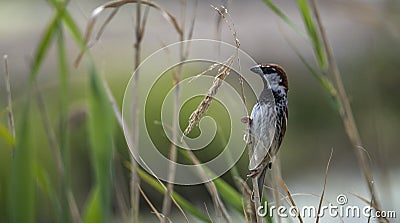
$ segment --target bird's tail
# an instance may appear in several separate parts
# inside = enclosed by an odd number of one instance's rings
[[[265,178],[266,172],[268,168],[264,168],[258,178],[258,180],[257,185],[258,183],[258,188],[260,203],[262,200],[263,189]]]

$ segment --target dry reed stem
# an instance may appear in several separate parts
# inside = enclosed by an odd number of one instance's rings
[[[379,203],[376,197],[375,189],[374,188],[372,175],[369,164],[364,153],[357,148],[362,145],[361,138],[356,124],[354,118],[353,114],[343,83],[339,69],[336,62],[323,25],[316,4],[315,0],[311,0],[311,7],[315,16],[321,35],[327,56],[328,61],[330,70],[337,88],[338,96],[344,110],[342,116],[346,132],[353,146],[353,148],[359,164],[363,172],[373,203],[376,203],[376,207],[380,207]]]
[[[205,185],[212,199],[215,206],[216,212],[223,216],[226,222],[230,222],[232,221],[230,216],[227,210],[220,197],[217,189],[213,181],[206,181]],[[200,162],[192,151],[187,151],[187,153],[193,164],[197,165],[197,169],[200,176],[203,180],[207,180],[208,178],[206,173],[203,168],[198,165],[202,164]]]
[[[57,138],[55,133],[51,126],[50,121],[50,119],[47,111],[45,102],[43,96],[36,83],[35,81],[34,83],[34,87],[37,98],[38,108],[39,109],[43,125],[47,137],[48,143],[57,166],[57,171],[61,178],[61,179],[65,179],[62,177],[65,174],[60,153],[59,154],[60,148],[57,142]]]
[[[376,207],[376,203],[371,203],[371,201],[363,197],[362,196],[355,193],[351,193],[351,192],[349,193],[363,201],[367,204],[369,205],[376,210],[382,212],[382,209],[377,206]],[[390,220],[388,218],[384,217],[380,218],[383,219],[386,223],[390,223]]]
[[[251,199],[252,195],[251,197],[252,192],[250,188],[248,186],[246,182],[242,179],[238,177],[236,178],[235,178],[239,183],[242,189],[242,203],[244,214],[247,223],[248,222],[255,222],[256,220],[256,214],[255,210],[254,203]],[[245,207],[245,199],[247,204]],[[247,215],[249,214],[250,216]]]
[[[211,216],[209,212],[206,204],[204,202],[204,204],[206,211],[207,214],[210,219],[211,223],[213,223]]]
[[[163,201],[162,212],[165,217],[162,222],[166,222],[166,219],[169,217],[171,209],[171,196],[174,189],[174,184],[172,183],[175,179],[176,173],[177,149],[175,142],[177,141],[179,129],[180,88],[179,84],[181,79],[183,62],[185,61],[189,52],[189,47],[184,45],[185,44],[180,44],[180,62],[174,75],[175,88],[174,91],[174,99],[172,131],[172,141],[170,146],[169,157],[171,162],[168,168],[168,177],[167,192],[164,197]],[[179,33],[179,37],[181,42],[185,40],[186,9],[186,0],[181,0],[181,21],[180,30],[183,31]],[[194,23],[195,19],[193,19],[192,27],[190,32],[193,32],[194,28]]]
[[[93,10],[85,30],[84,40],[86,45],[89,47],[89,41],[92,35],[93,30],[97,20],[99,16],[104,10],[109,8],[116,9],[126,4],[133,3],[139,3],[150,7],[155,9],[160,12],[160,14],[170,22],[178,33],[183,33],[175,17],[170,13],[156,3],[146,0],[119,0],[117,1],[112,1],[104,4],[100,6]],[[105,27],[114,16],[112,12],[111,14],[102,27],[99,34],[97,35],[96,39],[99,39]],[[78,66],[85,52],[84,48],[78,55],[74,64],[76,68]],[[143,29],[139,32],[143,33]],[[90,44],[91,47],[94,44]]]
[[[279,154],[278,154],[274,157],[272,157],[272,161],[273,165],[272,170],[272,184],[275,189],[273,192],[273,196],[277,207],[281,206],[280,194],[279,185],[279,179],[282,179],[280,168],[280,163]],[[281,223],[282,221],[281,216],[279,215],[276,216],[277,223]]]
[[[139,214],[140,204],[139,195],[140,179],[138,175],[138,165],[134,157],[138,157],[139,135],[139,108],[138,104],[139,98],[139,91],[138,87],[139,81],[139,70],[138,68],[141,61],[141,46],[144,30],[145,29],[141,27],[142,21],[142,15],[141,11],[142,1],[138,0],[136,7],[136,21],[135,32],[136,38],[134,46],[134,64],[135,74],[133,77],[133,82],[132,102],[131,111],[133,115],[132,123],[130,123],[133,127],[133,131],[131,136],[133,140],[133,148],[131,149],[132,155],[130,160],[132,167],[130,185],[131,216],[133,222],[138,222],[139,218]],[[144,17],[143,20],[147,20],[147,17]]]
[[[202,179],[202,180],[206,181],[205,185],[212,199],[216,209],[217,213],[219,213],[223,216],[226,221],[227,222],[231,222],[231,218],[225,206],[220,197],[217,189],[213,181],[209,181],[208,178],[207,174],[204,169],[200,166],[201,163],[193,152],[188,150],[186,152],[190,159],[192,163],[196,165],[199,174]],[[172,131],[172,127],[164,124],[165,126],[166,127]],[[184,141],[182,142],[185,147],[189,147],[188,146]],[[159,124],[161,123],[157,123],[155,124]]]
[[[8,121],[9,128],[11,132],[13,139],[15,140],[16,135],[15,130],[15,126],[13,113],[12,104],[12,96],[11,92],[10,79],[8,65],[8,55],[4,55],[3,57],[4,61],[4,76],[6,87],[7,101]],[[12,146],[12,157],[14,157],[15,151],[15,146]]]
[[[163,188],[165,191],[166,193],[167,189],[167,188],[161,181],[157,176],[146,163],[142,160],[142,162],[146,169],[146,171],[150,172],[150,176],[151,174]],[[185,219],[186,222],[189,223],[189,221],[186,215],[183,210],[174,198],[171,195],[171,198],[173,202],[181,213]],[[132,171],[132,166],[130,162],[126,161],[125,160],[124,164],[128,169]]]
[[[330,164],[333,154],[333,150],[332,148],[331,152],[326,168],[325,172],[324,181],[323,189],[320,199],[318,209],[316,221],[316,223],[318,223],[320,218],[320,215],[322,204],[324,197],[326,187],[328,172]]]
[[[79,212],[79,208],[78,207],[74,196],[71,190],[68,190],[67,195],[68,202],[71,213],[71,215],[73,222],[78,223],[78,222],[82,222],[82,220],[81,216]]]
[[[297,206],[288,188],[286,184],[282,178],[280,178],[280,181],[281,185],[285,191],[288,196],[288,197],[290,200],[291,206],[293,207],[297,207]],[[303,221],[300,214],[297,210],[295,210],[297,218],[299,219],[300,223],[303,223]]]
[[[163,218],[159,212],[157,210],[152,203],[148,198],[144,192],[141,188],[140,186],[138,187],[140,192],[142,196],[148,204],[149,206],[155,214],[159,220],[161,223],[163,219]]]
[[[64,179],[65,172],[62,161],[61,155],[59,152],[60,148],[57,142],[57,138],[51,126],[50,121],[49,115],[48,115],[44,99],[42,94],[38,87],[36,82],[34,82],[34,87],[37,98],[38,108],[39,109],[42,121],[46,134],[49,145],[56,163],[57,169],[60,179]],[[74,222],[80,222],[81,217],[79,211],[77,204],[72,191],[68,190],[67,192],[67,201],[69,206],[69,210]]]

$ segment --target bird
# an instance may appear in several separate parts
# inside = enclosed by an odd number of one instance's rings
[[[288,79],[286,73],[280,65],[272,64],[259,64],[249,69],[260,76],[264,85],[263,89],[258,98],[256,103],[252,109],[251,116],[241,121],[248,124],[248,130],[245,136],[245,140],[250,151],[249,172],[248,177],[256,178],[258,186],[259,198],[261,202],[266,170],[272,168],[272,162],[280,147],[285,134],[288,120]],[[254,187],[253,189],[253,197],[254,195]]]

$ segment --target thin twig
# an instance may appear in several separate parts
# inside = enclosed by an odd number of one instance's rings
[[[363,197],[362,196],[355,193],[350,192],[350,194],[351,194],[356,197],[363,201],[367,204],[374,208],[376,210],[382,212],[382,209],[377,206],[376,207],[376,202],[375,204],[371,204],[371,201]],[[382,217],[378,219],[383,219],[386,223],[390,223],[389,219],[385,217]]]
[[[106,27],[109,23],[114,17],[118,11],[120,9],[118,8],[114,8],[113,10],[104,22],[100,28],[96,36],[95,40],[98,41],[102,35]]]
[[[206,204],[204,202],[204,204],[206,211],[207,214],[210,219],[211,223],[213,223],[211,216],[209,212]]]
[[[277,154],[277,155],[273,157],[272,164],[273,162],[272,173],[272,184],[275,189],[273,192],[273,196],[276,203],[276,206],[279,207],[281,206],[280,194],[279,183],[278,184],[279,179],[282,179],[280,168],[280,163],[279,154]],[[276,221],[277,223],[281,223],[282,221],[281,217],[280,215],[276,215]]]
[[[105,90],[110,103],[115,115],[115,116],[117,120],[119,125],[120,125],[121,129],[123,129],[123,125],[122,116],[120,112],[119,113],[119,109],[118,105],[115,100],[114,96],[113,96],[109,86],[105,78],[102,78],[103,84]]]
[[[282,178],[280,178],[280,181],[281,185],[284,189],[287,194],[289,199],[290,199],[291,205],[292,207],[296,207],[297,209],[297,206],[288,188],[286,184]],[[298,218],[300,222],[301,223],[303,223],[303,221],[299,212],[295,209],[294,210],[296,211],[296,215]]]
[[[197,170],[199,175],[202,179],[202,180],[206,182],[205,185],[212,199],[217,212],[217,213],[221,213],[221,214],[224,218],[226,222],[231,222],[231,218],[225,206],[220,197],[216,186],[214,182],[213,181],[209,181],[209,178],[206,172],[200,164],[202,163],[200,161],[193,152],[189,150],[188,150],[186,151],[185,151],[188,157],[194,165],[196,165]],[[166,127],[172,131],[172,127],[164,123],[164,127]],[[188,147],[188,146],[184,140],[183,142],[183,146]]]
[[[115,1],[108,2],[100,6],[93,10],[90,18],[87,24],[85,31],[84,40],[86,45],[89,46],[88,42],[89,43],[94,27],[99,16],[104,10],[109,8],[114,9],[118,8],[126,4],[133,3],[139,3],[150,7],[155,9],[160,12],[160,14],[170,22],[178,33],[182,32],[176,19],[174,16],[159,5],[153,2],[148,0],[144,1],[140,0],[119,0]],[[99,39],[105,27],[114,16],[112,12],[108,18],[105,23],[101,28],[99,33],[95,39]],[[78,55],[74,64],[76,68],[78,66],[85,52],[84,48]],[[143,34],[145,31],[138,29],[139,33]],[[140,27],[140,23],[138,26]]]
[[[246,223],[255,222],[256,220],[256,214],[254,204],[255,203],[251,200],[252,194],[251,190],[248,186],[246,182],[242,179],[238,177],[234,178],[240,183],[237,183],[241,186],[242,192],[242,204]],[[246,208],[245,205],[245,200],[243,199],[246,199],[247,203]],[[249,213],[250,217],[248,215]]]
[[[311,0],[311,5],[313,12],[314,12],[324,46],[326,52],[330,70],[337,88],[337,91],[340,102],[343,106],[343,110],[342,119],[343,120],[346,132],[353,146],[353,148],[360,166],[362,170],[371,196],[373,201],[377,207],[380,207],[379,203],[377,199],[373,183],[373,181],[369,163],[367,161],[365,154],[357,148],[363,145],[361,139],[357,126],[355,122],[353,114],[343,83],[339,69],[336,62],[324,28],[317,7],[315,0]]]
[[[74,196],[71,190],[68,190],[67,193],[68,203],[70,210],[73,222],[77,223],[78,222],[82,222],[81,216]]]
[[[254,195],[253,197],[255,213],[256,217],[256,223],[260,223],[264,222],[263,218],[259,215],[258,210],[261,206],[259,190],[257,189],[258,185],[258,180],[256,178],[252,178],[253,191]]]
[[[147,171],[149,172],[151,176],[153,176],[156,181],[161,185],[165,192],[167,192],[167,188],[161,181],[157,176],[146,163],[142,159],[142,163]],[[173,197],[171,194],[171,197],[173,202],[181,213],[184,218],[186,223],[189,223],[189,221],[185,213],[182,208]],[[125,166],[132,171],[132,166],[130,162],[124,162]]]
[[[227,211],[225,206],[222,201],[220,197],[217,189],[213,181],[209,181],[205,183],[205,185],[210,195],[211,196],[216,209],[217,213],[220,213],[222,215],[226,222],[231,222],[231,218],[228,212]],[[186,151],[193,164],[195,164],[199,173],[203,180],[207,180],[208,178],[206,173],[203,168],[200,164],[202,164],[200,162],[193,152],[188,150],[189,151]]]
[[[324,181],[323,189],[320,199],[318,209],[316,220],[316,223],[318,223],[320,218],[320,215],[322,204],[324,197],[326,187],[327,179],[328,172],[330,164],[333,154],[333,150],[332,148],[331,152],[326,168],[325,172]]]
[[[16,133],[15,132],[15,126],[13,113],[12,104],[12,99],[10,83],[10,79],[8,65],[8,55],[4,55],[3,57],[4,61],[4,75],[6,87],[7,100],[8,106],[7,105],[8,115],[8,122],[9,128],[11,132],[12,136],[15,142]],[[15,146],[12,146],[12,157],[14,157],[15,151]]]
[[[64,173],[64,168],[62,164],[61,154],[57,151],[60,151],[60,148],[57,142],[57,138],[51,126],[49,117],[43,96],[36,83],[35,81],[34,86],[36,92],[38,107],[42,120],[43,126],[45,130],[49,146],[50,147],[57,166],[57,170],[60,175],[61,179]]]
[[[148,204],[159,220],[161,222],[163,221],[163,217],[161,215],[154,206],[143,191],[140,186],[138,187],[140,192],[145,200]]]
[[[36,83],[37,82],[33,82],[34,86],[37,96],[37,100],[38,106],[42,120],[43,125],[46,133],[47,139],[53,155],[57,167],[57,171],[61,179],[64,179],[65,172],[64,167],[60,152],[59,154],[60,149],[55,133],[51,126],[49,117],[43,96]],[[69,206],[70,212],[74,222],[80,222],[81,217],[79,211],[76,201],[73,194],[70,190],[66,190],[67,201]]]
[[[139,218],[139,195],[140,179],[138,175],[138,165],[134,157],[138,157],[139,135],[139,108],[138,104],[139,98],[139,69],[138,69],[141,59],[141,48],[142,38],[144,31],[141,26],[142,22],[142,15],[141,10],[142,2],[143,1],[139,0],[136,6],[136,18],[135,33],[136,41],[134,45],[134,51],[135,55],[134,60],[134,65],[135,73],[133,77],[133,96],[131,110],[133,116],[131,125],[133,126],[133,131],[131,136],[133,140],[132,142],[133,146],[131,149],[132,154],[130,159],[132,167],[131,175],[130,188],[131,208],[132,222],[138,222]]]

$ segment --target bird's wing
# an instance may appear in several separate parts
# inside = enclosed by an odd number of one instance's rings
[[[252,119],[249,133],[250,139],[250,146],[251,155],[249,165],[249,170],[253,170],[257,168],[265,159],[269,159],[271,158],[269,153],[273,140],[275,134],[276,118],[276,113],[272,105],[265,104],[261,105],[257,103],[254,107],[251,115],[251,119]]]

